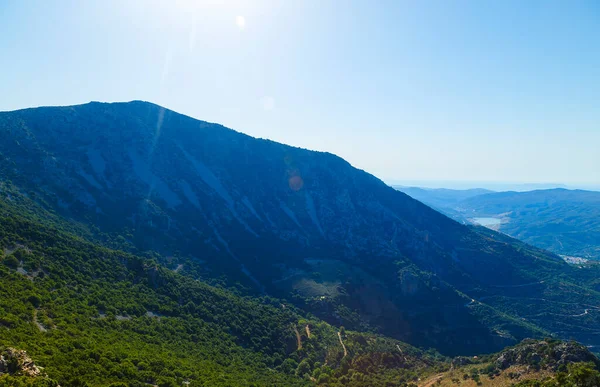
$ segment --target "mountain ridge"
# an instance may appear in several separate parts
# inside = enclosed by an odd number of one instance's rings
[[[511,288],[540,280],[535,276],[574,275],[561,258],[541,251],[521,247],[453,221],[330,153],[316,152],[259,139],[143,102],[132,102],[24,110],[0,114],[0,134],[5,141],[0,146],[0,176],[43,207],[85,226],[92,237],[108,246],[144,254],[156,254],[163,264],[182,265],[184,275],[238,287],[249,294],[266,292],[288,300],[328,321],[355,329],[371,329],[424,347],[430,346],[449,353],[477,353],[495,350],[529,336],[542,337],[555,320],[536,319],[532,322],[521,319],[500,300],[511,295]],[[541,284],[528,290],[538,297],[551,288]],[[468,300],[486,297],[485,302]],[[580,290],[573,290],[578,302]]]

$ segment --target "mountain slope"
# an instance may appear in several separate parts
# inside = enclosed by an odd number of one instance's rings
[[[433,376],[423,382],[419,386],[454,386],[458,384],[465,386],[546,386],[550,387],[575,386],[596,386],[600,380],[600,374],[597,369],[599,360],[578,344],[571,342],[567,343],[550,340],[538,341],[527,340],[500,353],[475,359],[461,358],[454,359],[450,370]]]
[[[152,260],[105,248],[85,241],[62,230],[69,227],[61,222],[38,218],[31,210],[24,218],[16,197],[0,200],[0,385],[49,387],[64,386],[193,386],[309,386],[403,386],[450,372],[459,373],[472,372],[471,362],[461,358],[450,361],[430,351],[425,353],[398,341],[367,333],[352,332],[335,328],[275,299],[242,297],[226,290],[213,287],[166,269]],[[547,342],[534,343],[535,352],[542,353],[542,373],[535,369],[523,372],[516,380],[525,380],[553,373],[546,371],[547,364],[565,359],[571,362],[598,361],[589,351],[578,345],[552,342],[553,351],[538,350]],[[514,362],[535,360],[533,356],[508,356],[504,353],[482,358],[481,365],[489,359],[502,359],[502,370]],[[557,355],[546,361],[547,352]]]
[[[385,385],[387,380],[410,381],[439,367],[445,367],[443,358],[425,354],[403,343],[371,334],[339,330],[273,298],[249,298],[193,280],[162,267],[154,261],[95,245],[60,230],[62,224],[44,225],[33,216],[25,220],[11,202],[0,199],[0,356],[4,347],[26,350],[49,377],[64,386],[97,386],[121,383],[132,386],[154,385],[171,386],[186,384],[193,386],[269,385],[292,386],[313,385],[313,377],[333,384],[350,372],[368,385]],[[22,385],[2,378],[5,371],[4,358],[0,358],[0,385]],[[377,373],[360,367],[366,361],[377,367]],[[37,385],[49,387],[58,385],[42,378]]]
[[[460,190],[439,188],[435,189],[415,187],[395,186],[393,188],[405,193],[411,197],[441,211],[452,208],[454,206],[458,203],[469,198],[493,192],[489,190],[480,188]]]
[[[600,259],[600,192],[579,190],[569,190],[560,188],[522,192],[492,192],[478,189],[468,190],[427,189],[395,186],[395,188],[463,223],[488,222],[483,224],[523,241],[558,254],[587,259]]]
[[[436,348],[448,354],[494,351],[525,337],[539,337],[556,330],[558,316],[547,314],[548,306],[532,306],[531,314],[546,313],[543,318],[527,320],[514,307],[524,304],[504,302],[519,290],[520,297],[549,299],[551,313],[564,313],[561,296],[554,289],[566,285],[573,307],[587,297],[588,303],[600,304],[596,291],[574,287],[578,273],[556,256],[461,225],[331,154],[314,152],[250,137],[223,127],[187,117],[147,102],[107,104],[97,103],[69,107],[28,109],[0,114],[0,177],[10,182],[6,194],[31,200],[61,218],[72,219],[71,227],[87,239],[156,258],[185,275],[238,288],[246,294],[269,294],[288,299],[330,322],[355,329],[372,329],[417,345]],[[591,332],[583,338],[593,344],[598,315],[590,313],[580,327]],[[565,277],[562,284],[548,279]]]
[[[487,194],[470,198],[459,203],[456,209],[463,214],[470,214],[470,216],[495,217],[503,219],[499,226],[500,231],[531,244],[554,252],[558,254],[580,257],[590,259],[600,259],[600,192],[577,190],[554,189],[525,192],[508,192]]]

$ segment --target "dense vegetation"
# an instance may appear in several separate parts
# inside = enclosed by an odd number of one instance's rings
[[[398,386],[417,385],[418,381],[465,363],[460,359],[450,361],[431,351],[427,353],[388,338],[336,328],[276,299],[243,297],[229,290],[211,286],[169,270],[153,260],[102,247],[60,230],[70,226],[39,219],[30,213],[27,219],[18,214],[18,206],[0,199],[0,348],[24,348],[48,376],[35,378],[14,372],[0,375],[0,386],[29,386],[40,387],[105,385],[120,386],[176,386],[184,384],[192,386],[310,385],[335,386]],[[511,365],[521,359],[537,361],[532,352],[542,355],[535,365],[542,368],[556,367],[555,359],[569,354],[575,362],[596,359],[580,346],[561,350],[561,342],[549,340],[548,344],[533,342],[523,344],[502,354]],[[497,375],[498,366],[466,371],[472,380],[479,380],[479,374]],[[553,386],[556,380],[571,380],[573,373],[559,374],[556,378],[538,382],[540,386]],[[595,372],[594,364],[573,367],[586,375]],[[498,355],[488,355],[475,362],[481,364],[497,359]]]
[[[24,348],[50,376],[64,386],[97,385],[125,382],[129,385],[156,384],[160,386],[188,385],[301,385],[313,382],[330,385],[340,382],[356,386],[377,384],[392,380],[398,385],[416,379],[418,375],[444,365],[436,355],[428,355],[399,342],[381,337],[342,330],[340,334],[348,354],[344,356],[337,329],[273,298],[248,298],[217,288],[178,274],[151,260],[98,246],[61,231],[60,227],[43,226],[33,217],[23,220],[9,203],[1,200],[0,236],[0,346]]]
[[[517,383],[514,387],[595,387],[600,385],[600,372],[595,368],[593,363],[573,363],[568,365],[566,370],[557,373],[555,377],[547,378],[540,380],[529,380]]]
[[[599,370],[600,360],[585,347],[575,342],[563,342],[551,339],[539,340],[526,340],[519,344],[508,348],[497,354],[486,355],[473,358],[458,357],[452,360],[451,368],[447,371],[432,376],[422,384],[429,387],[435,385],[443,387],[461,385],[466,387],[477,386],[505,387],[510,386],[558,386],[581,386],[590,387],[598,385]]]

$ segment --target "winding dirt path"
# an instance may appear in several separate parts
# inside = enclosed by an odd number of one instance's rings
[[[33,320],[34,323],[40,331],[41,332],[47,332],[47,329],[39,322],[37,318],[38,310],[36,309],[34,309]]]
[[[438,380],[441,380],[444,375],[443,373],[440,373],[426,380],[423,384],[419,384],[419,387],[430,387],[435,385]]]
[[[539,284],[543,284],[545,281],[546,280],[543,280],[539,281],[530,283],[514,285],[490,285],[490,287],[497,288],[517,288],[522,287],[531,286]]]
[[[295,324],[293,325],[293,329],[296,335],[297,341],[297,348],[298,350],[302,349],[302,342],[300,334]]]
[[[344,344],[341,336],[341,332],[337,331],[339,332],[337,332],[340,343],[342,345],[344,353],[344,357],[348,356],[347,355],[347,350],[345,344]]]
[[[398,344],[396,344],[396,346],[400,353],[402,354],[404,361],[408,361],[405,355],[404,354],[404,353]]]
[[[583,313],[570,315],[568,314],[563,314],[547,312],[540,313],[533,315],[525,315],[524,317],[530,318],[534,318],[542,316],[548,314],[556,316],[569,317],[581,317],[589,314],[590,309],[585,309]],[[591,310],[595,310],[597,309],[593,309]]]
[[[476,303],[476,300],[474,299],[470,299],[472,300],[464,304],[465,308],[466,307],[470,306]]]
[[[578,317],[583,316],[589,314],[589,309],[585,309],[583,313],[576,315],[571,316],[573,317]]]

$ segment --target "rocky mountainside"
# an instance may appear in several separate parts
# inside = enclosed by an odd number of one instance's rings
[[[4,374],[21,375],[31,377],[37,377],[44,376],[42,371],[27,354],[26,351],[8,347],[0,352],[0,374]]]
[[[500,353],[495,360],[496,367],[500,369],[506,369],[512,366],[519,365],[526,365],[547,368],[557,371],[561,369],[565,369],[568,364],[580,362],[592,362],[596,367],[600,365],[598,358],[591,353],[588,349],[578,343],[572,342],[535,341],[530,340],[522,343],[516,346],[505,350]]]
[[[0,172],[3,194],[9,200],[30,202],[47,212],[47,218],[70,219],[72,230],[88,240],[152,257],[187,276],[230,287],[236,286],[245,294],[267,294],[284,298],[330,322],[357,330],[371,329],[417,345],[436,348],[450,355],[494,351],[521,339],[554,333],[596,344],[599,296],[593,285],[582,284],[579,273],[556,256],[453,221],[332,154],[310,151],[250,137],[218,125],[193,119],[146,102],[125,103],[92,103],[80,106],[39,108],[0,113]],[[564,318],[582,313],[584,308],[594,311],[582,317]]]
[[[432,376],[424,381],[420,386],[453,386],[457,385],[472,386],[483,385],[487,386],[552,387],[574,386],[589,387],[597,386],[600,379],[600,375],[598,371],[599,361],[586,347],[574,342],[561,342],[554,340],[526,340],[517,345],[506,349],[497,354],[471,358],[454,358],[449,370]]]

